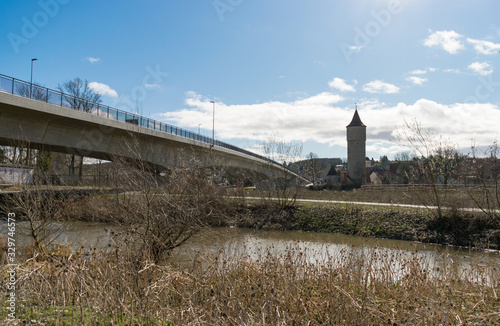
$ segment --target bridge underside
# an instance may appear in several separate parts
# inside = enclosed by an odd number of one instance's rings
[[[147,129],[134,125],[104,118],[5,93],[0,92],[0,144],[10,146],[24,146],[32,148],[72,154],[111,161],[122,160],[130,162],[146,162],[149,166],[158,171],[166,169],[198,167],[203,166],[218,166],[233,167],[254,172],[258,175],[271,179],[284,178],[290,179],[290,172],[282,169],[279,165],[228,149],[216,146],[212,148],[206,143],[155,130]]]

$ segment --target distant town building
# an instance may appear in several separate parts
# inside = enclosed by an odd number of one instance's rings
[[[366,125],[363,124],[356,109],[351,122],[347,127],[347,139],[348,161],[348,166],[347,170],[349,182],[357,186],[360,186],[366,183],[366,132]]]
[[[388,184],[389,182],[390,172],[379,166],[378,166],[367,169],[369,170],[369,181],[370,183],[375,185]]]
[[[29,168],[16,167],[6,166],[0,166],[0,184],[12,184],[16,185],[23,184],[33,184],[33,169]]]
[[[339,173],[337,173],[337,171],[336,167],[332,166],[326,176],[326,182],[328,187],[337,187],[339,184],[340,180]]]

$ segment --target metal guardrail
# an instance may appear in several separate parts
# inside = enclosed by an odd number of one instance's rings
[[[168,124],[101,104],[93,102],[58,91],[8,76],[0,74],[0,90],[12,94],[44,102],[58,106],[79,111],[109,119],[126,123],[130,123],[145,128],[160,131],[178,136],[229,149],[260,159],[279,165],[281,165],[265,157],[249,151],[215,139],[196,133]]]

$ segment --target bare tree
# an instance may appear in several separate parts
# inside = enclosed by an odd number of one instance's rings
[[[500,160],[498,157],[499,150],[498,145],[495,141],[493,145],[484,150],[480,150],[474,145],[472,145],[472,159],[465,166],[463,173],[465,173],[464,182],[472,182],[472,187],[467,188],[469,197],[479,209],[491,219],[497,221],[499,220],[498,209],[500,209]]]
[[[71,108],[77,110],[85,112],[92,112],[93,109],[97,108],[97,105],[102,102],[101,95],[93,91],[89,86],[87,80],[84,81],[79,78],[75,78],[66,82],[61,85],[58,85],[58,89],[62,92],[69,95],[64,97],[66,101],[70,104]]]
[[[117,157],[112,160],[121,167],[118,172],[121,186],[132,191],[121,204],[129,212],[124,216],[120,216],[122,228],[130,235],[130,246],[134,247],[137,257],[131,257],[139,264],[143,264],[145,259],[158,263],[165,259],[173,249],[185,243],[190,237],[210,224],[217,224],[220,219],[224,219],[224,202],[228,200],[224,195],[224,188],[218,187],[217,170],[217,164],[209,151],[202,153],[197,153],[186,150],[174,150],[166,147],[162,150],[158,145],[154,148],[149,148],[140,143],[136,137],[130,136],[124,151],[135,154],[130,158]],[[170,169],[161,168],[150,163],[147,156],[153,152],[164,160],[165,165],[169,162],[173,163]]]
[[[4,146],[0,146],[0,163],[7,163],[8,161],[8,159],[5,148]]]
[[[61,228],[60,224],[56,224],[55,222],[62,211],[62,199],[53,188],[42,186],[37,178],[31,178],[25,177],[25,183],[20,184],[21,190],[7,195],[0,202],[0,211],[13,212],[21,219],[27,221],[27,234],[32,240],[32,249],[33,255],[39,254],[43,256],[47,254],[47,246],[54,240]],[[19,142],[10,147],[14,155],[17,153],[17,149],[31,148],[29,142]],[[13,159],[10,165],[14,167],[23,168],[22,159]]]
[[[412,152],[410,151],[404,151],[396,154],[395,153],[394,160],[394,161],[401,162],[405,162],[412,161],[414,158],[414,156]]]
[[[1,205],[2,210],[6,211],[15,212],[18,217],[27,221],[27,235],[32,239],[32,252],[34,256],[38,254],[44,256],[48,253],[47,248],[63,230],[61,224],[56,223],[59,215],[61,214],[62,200],[56,192],[46,187],[41,188],[37,182],[33,185],[29,186],[24,186],[22,190],[9,196]]]
[[[304,167],[305,169],[304,173],[310,181],[314,184],[319,177],[321,170],[320,163],[318,159],[318,155],[312,152],[310,152],[306,157],[308,161],[306,163]]]
[[[93,91],[89,86],[87,80],[84,81],[79,78],[75,78],[58,86],[59,91],[69,95],[64,96],[65,101],[67,101],[72,109],[89,113],[97,108],[98,104],[102,102],[101,95]],[[81,181],[83,169],[84,157],[79,154],[77,158],[75,154],[70,154],[67,158],[68,164],[68,168],[70,176],[74,176],[76,163],[79,162],[78,167],[79,172],[78,176]]]
[[[37,151],[30,148],[28,142],[22,141],[13,141],[11,145],[2,147],[3,162],[11,165],[28,166],[34,166],[37,153]]]
[[[294,206],[299,193],[301,189],[297,176],[288,171],[284,165],[282,169],[275,166],[276,161],[279,163],[292,162],[300,159],[302,152],[302,143],[298,142],[287,142],[278,135],[268,137],[268,140],[262,143],[261,146],[269,161],[267,169],[270,177],[268,181],[267,190],[267,195],[265,199],[276,203],[282,208]]]
[[[418,159],[411,167],[408,177],[410,183],[425,184],[429,191],[424,191],[421,193],[413,193],[418,196],[422,204],[428,207],[430,201],[436,208],[437,216],[442,217],[442,210],[446,194],[445,187],[457,179],[457,167],[460,160],[456,147],[449,144],[449,142],[441,137],[435,135],[428,130],[422,129],[421,125],[416,119],[410,122],[406,121],[404,126],[396,131],[396,137],[399,143],[410,148]]]
[[[16,84],[16,94],[25,97],[41,101],[46,102],[48,98],[46,88],[38,87],[41,85],[34,83],[32,87],[30,85],[26,84]],[[30,94],[31,92],[31,96],[30,98]]]

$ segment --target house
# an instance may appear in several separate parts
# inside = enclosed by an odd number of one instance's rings
[[[17,184],[15,185],[23,184],[33,184],[33,169],[29,168],[18,167],[6,166],[0,166],[0,184]]]
[[[376,185],[387,184],[389,179],[389,171],[386,170],[381,167],[377,166],[371,168],[366,168],[369,169],[368,176],[369,174],[369,182],[372,184]]]
[[[326,176],[326,182],[329,187],[334,187],[338,186],[339,182],[340,182],[339,178],[339,174],[337,171],[336,167],[332,166]]]

